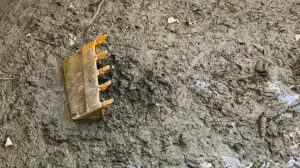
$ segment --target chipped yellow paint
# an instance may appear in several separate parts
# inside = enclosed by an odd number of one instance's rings
[[[103,118],[104,110],[115,100],[110,99],[100,103],[100,96],[99,91],[104,91],[111,83],[111,81],[108,81],[100,85],[98,83],[98,75],[104,75],[109,69],[109,65],[105,66],[99,70],[97,68],[96,63],[99,58],[103,59],[107,52],[106,50],[101,53],[97,55],[96,50],[96,45],[100,45],[106,37],[106,35],[102,35],[101,37],[84,46],[78,51],[68,58],[64,64],[64,71],[65,83],[70,112],[71,117],[73,120],[86,119],[94,119]]]

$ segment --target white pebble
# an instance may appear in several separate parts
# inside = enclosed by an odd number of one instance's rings
[[[169,17],[167,21],[167,22],[171,24],[172,23],[179,22],[179,20],[174,18],[175,17]]]
[[[8,147],[13,145],[11,139],[8,137],[5,144],[5,147]]]
[[[299,41],[300,39],[300,34],[296,34],[295,37],[296,41]]]
[[[207,162],[205,162],[201,164],[200,167],[203,168],[212,168],[212,164]]]
[[[70,46],[73,46],[75,43],[71,38],[70,41]]]

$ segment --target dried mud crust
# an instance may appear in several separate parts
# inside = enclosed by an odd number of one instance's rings
[[[185,1],[181,0],[164,1],[122,0],[107,0],[103,3],[99,14],[90,26],[87,26],[97,10],[100,1],[66,1],[0,0],[0,77],[11,77],[16,79],[10,80],[0,80],[0,138],[3,144],[0,148],[0,167],[234,167],[260,167],[269,163],[271,167],[284,167],[291,158],[299,162],[300,122],[299,112],[288,106],[286,102],[279,101],[275,92],[267,90],[268,82],[278,81],[288,86],[299,85],[299,76],[296,63],[300,53],[300,41],[295,41],[294,34],[300,34],[300,4],[295,0],[242,1],[234,0]],[[115,67],[98,82],[112,79],[112,86],[103,94],[103,98],[115,97],[115,102],[105,111],[105,121],[86,121],[74,122],[68,117],[66,99],[61,77],[61,63],[84,45],[105,33],[109,35],[101,48],[109,51],[108,58],[98,66],[109,64]],[[255,64],[260,58],[269,62],[268,77],[255,73]],[[10,148],[3,148],[7,136],[11,138],[14,145]],[[180,21],[169,25],[167,21],[170,16]],[[258,51],[254,44],[259,44],[264,48],[264,52]],[[202,86],[203,82],[210,84]]]

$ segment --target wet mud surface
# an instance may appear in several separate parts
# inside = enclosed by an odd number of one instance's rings
[[[296,0],[284,1],[280,0],[254,1],[223,0],[193,1],[176,0],[172,1],[114,0],[107,0],[102,4],[100,12],[90,26],[89,23],[97,11],[100,1],[91,0],[85,1],[68,1],[0,0],[0,143],[0,167],[89,167],[93,168],[110,167],[146,168],[151,167],[205,168],[214,167],[222,168],[267,167],[300,167],[300,120],[298,100],[300,88],[300,41],[295,38],[300,32],[300,3]],[[107,49],[109,53],[99,67],[109,64],[114,67],[104,76],[98,79],[100,83],[112,79],[112,85],[100,96],[102,101],[112,97],[116,101],[105,111],[105,120],[72,122],[69,116],[61,68],[62,62],[83,46],[105,33],[109,36],[99,49]],[[8,136],[14,145],[5,149],[4,144]],[[174,17],[174,23],[168,23],[169,17]]]

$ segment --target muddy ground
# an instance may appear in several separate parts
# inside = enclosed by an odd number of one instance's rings
[[[298,100],[300,68],[300,41],[295,38],[300,32],[300,4],[298,0],[164,0],[107,0],[102,4],[100,12],[90,26],[89,23],[97,11],[100,0],[67,0],[63,1],[57,0],[44,1],[40,0],[0,0],[0,132],[0,167],[25,167],[98,168],[117,167],[140,168],[156,167],[185,168],[231,168],[300,167],[300,116],[297,104]],[[101,96],[101,100],[114,97],[115,101],[106,111],[104,120],[72,122],[69,116],[61,69],[62,62],[83,46],[105,33],[109,36],[100,49],[106,49],[110,52],[100,66],[108,64],[115,67],[98,82],[112,79],[112,85]],[[4,144],[9,136],[14,145],[5,149]]]

